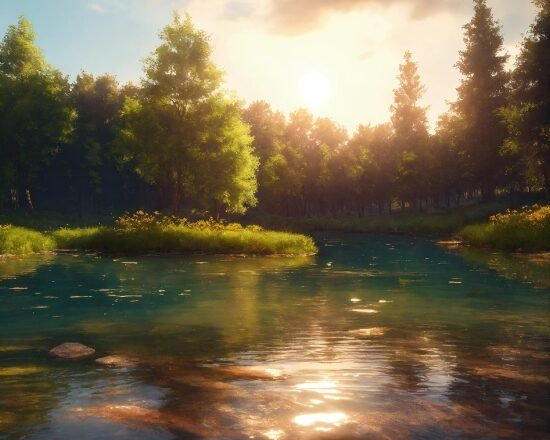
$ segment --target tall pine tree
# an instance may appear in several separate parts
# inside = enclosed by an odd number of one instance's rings
[[[514,94],[514,103],[505,112],[509,124],[510,134],[508,145],[522,160],[525,175],[528,184],[542,181],[546,191],[550,193],[550,0],[534,0],[533,2],[539,9],[537,16],[522,44],[521,52],[518,58],[513,76]]]
[[[412,60],[412,54],[407,51],[404,56],[404,63],[400,65],[399,86],[394,92],[394,102],[391,107],[392,116],[391,118],[394,130],[394,144],[396,149],[398,160],[397,191],[401,200],[416,205],[424,191],[426,185],[424,168],[426,163],[427,146],[429,141],[427,121],[426,108],[421,106],[419,102],[425,92],[425,88],[421,82],[416,63]]]
[[[469,173],[471,189],[481,189],[484,198],[491,198],[504,172],[501,150],[506,134],[506,128],[499,110],[506,104],[508,75],[504,69],[508,56],[503,53],[503,40],[499,26],[485,0],[474,0],[474,15],[470,22],[464,26],[464,37],[465,49],[461,51],[457,67],[463,76],[462,82],[458,88],[458,98],[452,108],[461,120],[465,131],[462,137],[466,141],[461,147],[463,151]]]

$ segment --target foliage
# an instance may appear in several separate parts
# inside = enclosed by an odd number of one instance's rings
[[[49,237],[42,233],[24,228],[7,225],[0,225],[0,255],[21,255],[39,252],[50,251],[55,248],[55,242]]]
[[[516,66],[512,76],[513,86],[512,102],[502,112],[508,126],[507,152],[512,158],[516,164],[519,183],[523,183],[535,188],[541,186],[550,192],[550,82],[549,78],[550,66],[550,0],[537,0],[533,2],[539,9],[537,16],[522,44],[521,51],[516,61]]]
[[[486,223],[467,226],[459,232],[459,236],[468,243],[478,246],[509,250],[538,251],[550,250],[550,205],[542,206],[534,205],[520,210],[510,210],[490,217],[490,221]]]
[[[29,209],[33,208],[31,193],[36,172],[51,156],[55,155],[60,144],[67,139],[71,129],[71,122],[74,114],[68,103],[69,85],[66,78],[46,64],[41,52],[34,44],[35,36],[29,21],[22,17],[16,26],[10,26],[0,46],[0,123],[0,185],[0,189],[5,195],[9,190],[14,207],[25,206]]]
[[[251,139],[248,126],[240,119],[240,103],[219,91],[222,74],[210,60],[211,50],[208,36],[194,27],[188,14],[182,19],[175,13],[172,24],[164,28],[160,35],[162,43],[145,62],[145,77],[138,98],[127,98],[122,114],[122,129],[119,134],[118,145],[123,160],[135,162],[136,170],[144,179],[159,186],[165,199],[175,214],[179,213],[182,200],[187,197],[201,207],[219,215],[225,212],[242,213],[255,204],[257,158],[252,154]]]
[[[283,232],[265,231],[259,226],[242,226],[236,223],[218,222],[212,219],[190,222],[185,219],[163,216],[157,213],[150,214],[139,212],[132,215],[126,215],[117,219],[117,227],[113,228],[102,227],[69,229],[63,228],[53,232],[58,247],[65,248],[88,249],[111,252],[128,253],[160,252],[234,254],[309,254],[317,252],[313,239],[303,235]]]
[[[457,66],[463,78],[458,90],[458,99],[452,106],[452,110],[462,122],[463,133],[460,142],[466,165],[472,177],[469,185],[479,185],[485,198],[492,197],[505,169],[500,154],[500,149],[507,134],[499,111],[506,103],[508,76],[504,67],[509,56],[503,54],[503,39],[500,28],[485,0],[474,0],[474,15],[469,23],[464,26],[464,37],[465,49],[461,51]]]
[[[157,211],[150,213],[140,210],[132,214],[124,214],[115,219],[116,228],[127,231],[159,229],[174,226],[180,226],[200,230],[238,231],[244,229],[257,232],[264,230],[259,225],[252,225],[244,227],[238,223],[229,223],[224,220],[216,220],[211,217],[207,219],[202,219],[195,221],[190,221],[186,218],[173,215],[166,215]]]
[[[317,118],[303,108],[285,116],[261,100],[243,108],[239,100],[223,91],[222,73],[212,61],[209,35],[195,28],[190,18],[177,16],[162,31],[160,44],[145,62],[141,85],[119,85],[114,76],[81,73],[73,83],[48,65],[34,41],[32,26],[24,17],[8,29],[0,47],[0,208],[3,222],[32,226],[37,216],[20,212],[35,202],[41,211],[64,213],[63,218],[52,223],[90,225],[86,219],[111,217],[126,210],[167,210],[188,215],[220,218],[228,214],[241,214],[258,204],[251,216],[283,216],[290,219],[308,218],[362,230],[449,230],[462,224],[458,212],[448,224],[448,216],[423,213],[454,209],[494,194],[516,199],[548,187],[549,141],[549,0],[534,0],[540,11],[524,40],[509,86],[500,28],[485,0],[474,0],[474,16],[464,28],[464,46],[457,65],[463,77],[455,104],[440,118],[435,135],[430,133],[421,101],[425,89],[412,56],[407,52],[401,65],[389,123],[373,126],[365,124],[349,135],[342,126],[328,118]],[[404,215],[392,218],[400,207]],[[374,213],[383,217],[374,221]]]

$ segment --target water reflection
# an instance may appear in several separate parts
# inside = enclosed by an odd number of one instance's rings
[[[264,439],[371,438],[393,439],[442,438],[545,438],[549,404],[550,330],[548,325],[550,290],[498,275],[486,266],[423,241],[408,238],[355,236],[348,238],[322,237],[319,257],[301,259],[192,257],[186,258],[146,257],[133,260],[87,256],[62,256],[0,280],[0,429],[14,439],[95,438],[171,439],[176,438]],[[119,354],[137,361],[131,366],[105,367],[88,360],[73,363],[49,359],[47,349],[65,340],[76,340],[96,348],[98,357]]]

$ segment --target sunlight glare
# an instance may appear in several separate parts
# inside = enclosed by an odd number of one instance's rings
[[[308,427],[317,424],[331,425],[335,427],[339,426],[348,419],[348,416],[342,412],[333,412],[331,413],[323,413],[303,414],[299,415],[294,418],[294,422],[298,425]]]
[[[327,103],[330,99],[332,92],[331,83],[327,76],[319,72],[310,72],[302,77],[299,87],[302,102],[310,108],[317,108]]]

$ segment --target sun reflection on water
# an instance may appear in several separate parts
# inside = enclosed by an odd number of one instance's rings
[[[308,427],[319,424],[322,425],[331,425],[329,426],[320,426],[316,427],[316,430],[328,430],[334,427],[339,427],[342,423],[346,422],[349,418],[345,413],[341,412],[322,412],[316,413],[302,414],[295,416],[293,420],[295,424],[306,427]]]

